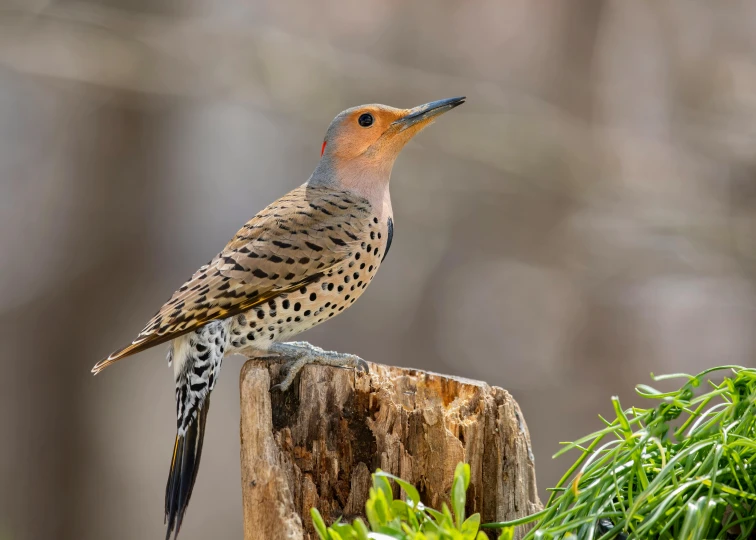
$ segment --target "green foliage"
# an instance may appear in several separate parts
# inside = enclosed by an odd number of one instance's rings
[[[315,508],[311,509],[312,520],[321,540],[487,540],[486,535],[480,531],[480,515],[476,513],[465,519],[465,508],[466,494],[470,481],[470,466],[461,462],[456,468],[450,497],[452,510],[444,503],[440,512],[427,507],[421,503],[419,494],[415,487],[394,476],[379,470],[372,475],[373,483],[366,506],[366,514],[369,524],[369,528],[359,517],[350,524],[336,522],[331,528],[326,526],[319,512]],[[390,480],[395,481],[406,495],[406,500],[394,499]],[[505,528],[499,540],[511,540],[513,528]]]
[[[612,399],[616,419],[604,420],[605,428],[566,446],[555,457],[569,450],[579,450],[580,456],[554,489],[546,508],[530,518],[499,524],[487,524],[482,527],[509,526],[539,520],[535,528],[528,532],[524,539],[552,540],[571,538],[607,540],[624,537],[631,539],[692,540],[719,538],[746,540],[756,534],[756,370],[724,365],[693,376],[680,374],[658,377],[653,380],[680,378],[687,380],[677,391],[661,392],[644,384],[637,387],[638,395],[659,402],[655,407],[622,409],[617,397]],[[710,374],[722,371],[728,372],[721,383],[711,382]]]

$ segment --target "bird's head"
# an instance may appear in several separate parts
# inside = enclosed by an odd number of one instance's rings
[[[321,162],[316,172],[316,176],[330,175],[332,180],[337,181],[347,187],[355,187],[366,182],[376,183],[388,183],[392,167],[399,153],[408,141],[442,114],[464,103],[466,97],[458,97],[435,101],[409,109],[401,109],[379,104],[364,105],[348,109],[337,115],[328,128],[321,151]]]

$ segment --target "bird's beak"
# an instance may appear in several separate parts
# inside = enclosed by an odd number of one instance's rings
[[[435,101],[413,108],[408,110],[406,115],[393,122],[390,127],[398,128],[398,132],[419,124],[423,124],[440,115],[460,105],[465,102],[466,97],[462,96]]]

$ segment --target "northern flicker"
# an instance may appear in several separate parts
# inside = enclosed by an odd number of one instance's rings
[[[277,388],[285,391],[305,364],[314,363],[367,369],[364,361],[357,356],[326,351],[304,342],[285,342],[292,337],[340,314],[357,300],[374,277],[391,245],[394,228],[389,182],[393,165],[404,144],[440,115],[464,103],[464,96],[436,101],[407,110],[381,105],[364,105],[341,112],[330,124],[321,148],[321,159],[308,181],[265,208],[242,227],[224,249],[173,294],[132,343],[92,367],[95,374],[119,359],[169,341],[168,361],[174,371],[177,412],[177,431],[165,496],[166,539],[178,535],[198,472],[209,405],[209,396],[219,376],[223,356],[238,353],[249,356],[285,356],[289,361],[286,376]]]

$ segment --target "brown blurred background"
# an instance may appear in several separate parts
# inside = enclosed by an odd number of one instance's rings
[[[465,94],[469,101],[409,144],[396,165],[392,184],[396,229],[392,252],[372,286],[349,313],[304,335],[311,342],[378,361],[483,379],[513,392],[530,426],[541,492],[556,482],[570,459],[550,460],[559,443],[596,429],[613,393],[630,405],[634,383],[647,382],[649,372],[694,371],[726,362],[754,366],[756,303],[756,8],[755,2],[550,0],[399,1],[106,0],[102,1],[0,0],[0,439],[0,540],[163,538],[163,493],[175,430],[173,381],[162,346],[92,377],[88,371],[96,361],[131,338],[178,285],[221,248],[241,224],[269,202],[306,180],[318,159],[323,134],[332,117],[346,107],[375,101],[405,107]],[[241,538],[237,382],[242,359],[227,360],[213,399],[203,463],[181,538]]]

